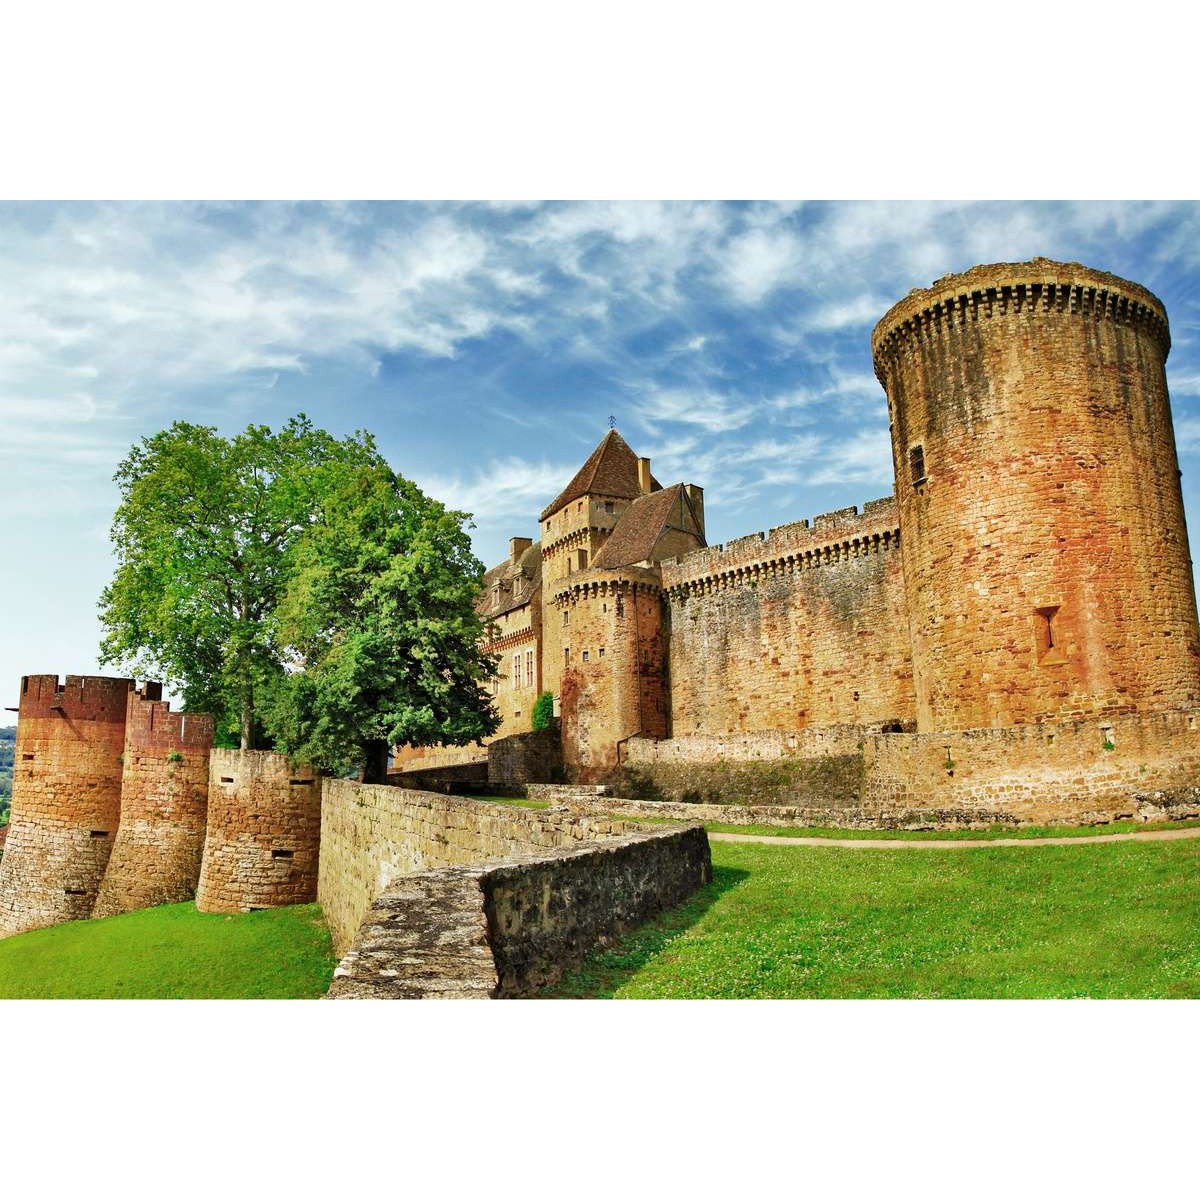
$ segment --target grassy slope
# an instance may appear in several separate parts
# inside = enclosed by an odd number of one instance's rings
[[[863,852],[713,843],[715,882],[687,904],[633,933],[614,949],[595,954],[557,989],[557,996],[688,997],[1200,997],[1200,896],[1196,888],[1200,842],[981,850],[968,855],[881,851]]]
[[[198,913],[191,902],[143,910],[101,920],[73,922],[0,940],[0,998],[198,998],[308,998],[321,996],[328,988],[334,966],[329,934],[317,905],[303,905],[231,916]]]

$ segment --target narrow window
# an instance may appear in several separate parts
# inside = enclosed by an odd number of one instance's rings
[[[1064,656],[1060,647],[1060,631],[1055,624],[1060,606],[1048,606],[1035,609],[1037,657],[1039,662],[1061,662]]]
[[[514,688],[519,688],[521,683],[521,654],[518,652],[513,654],[512,665],[512,680]]]
[[[533,651],[526,651],[526,685],[531,687],[534,683],[534,656]]]
[[[234,783],[234,777],[220,777],[220,782],[223,784],[230,784]]]
[[[569,610],[563,610],[562,617],[562,624],[565,626],[569,624]]]
[[[91,830],[89,834],[90,838],[95,839],[100,839],[108,837],[108,831],[100,830]]]
[[[917,444],[909,448],[909,459],[911,482],[914,487],[926,482],[926,475],[923,445]]]
[[[589,651],[585,649],[582,652],[582,662],[589,662]]]
[[[588,551],[585,549],[580,549],[577,554],[578,569],[582,570],[587,568],[588,562]]]
[[[598,655],[602,660],[605,656],[605,648],[601,646],[598,650]]]
[[[274,849],[272,852],[272,858],[278,860],[283,860],[292,859],[294,856],[294,851],[285,849]]]
[[[313,783],[313,779],[309,778],[308,779],[300,778],[293,778],[289,779],[289,786],[308,786]]]
[[[570,663],[570,648],[565,646],[564,651],[564,665],[569,667]]]
[[[35,757],[33,753],[24,753],[22,756],[23,760],[28,761],[32,761]]]
[[[615,512],[615,506],[613,501],[605,501],[604,507],[606,513],[611,514]]]

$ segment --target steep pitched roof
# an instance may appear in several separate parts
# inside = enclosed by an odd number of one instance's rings
[[[631,499],[641,495],[638,479],[637,456],[616,430],[612,429],[603,438],[568,485],[552,503],[541,512],[539,520],[544,520],[566,504],[587,494],[594,494]],[[651,488],[656,491],[661,485],[651,477]]]
[[[593,561],[592,566],[596,568],[617,568],[652,559],[654,549],[681,500],[682,484],[676,484],[635,499],[621,516],[608,539]]]
[[[476,609],[484,617],[492,619],[529,603],[541,587],[541,545],[539,541],[526,548],[515,565],[508,559],[485,572],[483,586]],[[493,601],[493,590],[498,584],[500,589],[498,601]]]

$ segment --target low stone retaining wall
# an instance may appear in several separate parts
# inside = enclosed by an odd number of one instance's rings
[[[705,831],[694,825],[683,829],[641,830],[566,849],[484,864],[428,871],[396,880],[372,903],[352,947],[338,965],[329,998],[468,998],[533,996],[593,950],[684,899],[711,880],[711,860]],[[554,814],[555,822],[572,824],[563,814]]]
[[[633,815],[660,815],[735,823],[824,825],[849,828],[954,828],[1002,823],[1091,824],[1126,818],[1146,820],[1191,818],[1200,813],[1200,711],[1176,711],[933,734],[877,733],[860,728],[686,738],[658,742],[631,740],[628,761],[609,780],[609,790],[624,803],[574,809]]]
[[[597,816],[531,810],[459,797],[327,778],[323,789],[319,897],[338,954],[346,954],[373,902],[397,879],[440,868],[502,862],[576,849],[582,844],[631,836],[629,823]]]
[[[782,827],[828,827],[850,829],[912,830],[983,828],[996,824],[1019,824],[1018,819],[989,811],[917,809],[883,812],[856,807],[832,809],[800,806],[684,803],[665,801],[643,801],[613,796],[565,795],[557,802],[576,815],[588,815],[663,819]]]
[[[488,763],[484,761],[417,770],[407,770],[389,773],[387,780],[389,785],[413,790],[432,791],[449,793],[456,788],[482,788],[488,783]]]

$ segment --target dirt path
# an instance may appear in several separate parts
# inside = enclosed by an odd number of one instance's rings
[[[1004,838],[969,840],[929,839],[845,839],[756,835],[709,832],[709,841],[757,843],[775,846],[795,846],[855,849],[937,849],[971,849],[1005,847],[1028,847],[1106,843],[1125,841],[1162,841],[1200,838],[1200,828],[1065,837],[1027,838]]]

